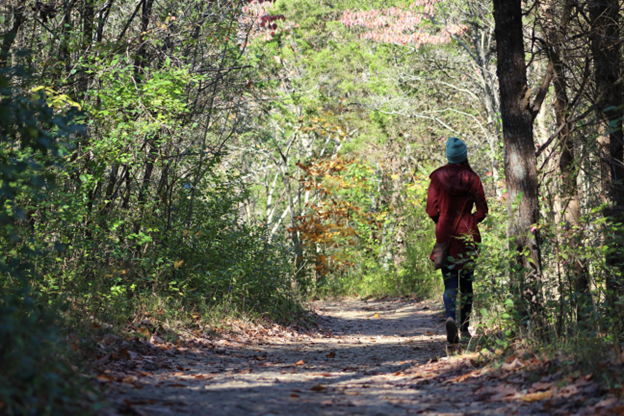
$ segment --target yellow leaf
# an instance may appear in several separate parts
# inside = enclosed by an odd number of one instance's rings
[[[539,392],[527,394],[521,397],[521,400],[528,402],[532,402],[552,398],[553,394],[553,389],[551,388],[550,390],[543,392]]]
[[[180,261],[175,261],[174,264],[174,268],[177,269],[181,267],[184,262],[184,260],[178,260]]]

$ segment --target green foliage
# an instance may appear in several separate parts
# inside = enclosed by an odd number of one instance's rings
[[[60,142],[78,131],[70,126],[71,117],[57,114],[47,103],[42,93],[36,93],[32,96],[14,86],[27,80],[26,74],[19,69],[9,68],[0,72],[0,192],[1,198],[0,229],[0,361],[2,368],[0,375],[0,410],[6,415],[59,415],[78,411],[84,402],[78,399],[83,393],[84,387],[64,359],[56,356],[60,349],[54,315],[36,303],[39,294],[31,292],[30,286],[40,280],[35,265],[40,256],[53,255],[53,251],[43,252],[23,229],[28,227],[30,210],[54,187],[55,171],[62,163]]]

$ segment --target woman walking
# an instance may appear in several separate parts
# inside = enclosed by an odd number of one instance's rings
[[[459,287],[462,293],[460,304],[461,318],[461,336],[470,337],[468,330],[472,306],[474,269],[471,259],[476,255],[474,242],[479,243],[481,239],[477,225],[486,217],[488,210],[482,183],[479,177],[471,168],[468,162],[466,144],[458,138],[450,137],[446,144],[446,153],[448,164],[437,169],[430,176],[431,181],[428,192],[426,212],[436,224],[436,243],[431,258],[442,271],[445,288],[443,297],[447,318],[446,322],[447,340],[451,343],[459,342],[456,312],[456,298]],[[476,207],[476,213],[472,213],[473,207]]]

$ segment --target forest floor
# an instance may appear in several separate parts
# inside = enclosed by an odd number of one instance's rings
[[[624,415],[624,405],[591,375],[564,374],[555,364],[544,359],[511,356],[497,365],[484,365],[478,353],[462,353],[467,344],[452,348],[446,341],[443,312],[437,303],[400,300],[368,301],[350,300],[313,302],[310,307],[315,313],[319,328],[313,331],[275,326],[244,326],[234,322],[227,334],[197,339],[184,347],[166,342],[156,334],[150,334],[150,342],[106,336],[99,347],[117,350],[99,359],[96,367],[112,408],[102,413],[107,415],[132,414],[141,416],[176,415],[385,415],[421,414],[428,415]]]

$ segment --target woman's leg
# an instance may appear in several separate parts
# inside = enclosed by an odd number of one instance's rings
[[[459,281],[461,293],[460,309],[461,317],[461,331],[463,332],[468,331],[469,324],[473,301],[473,285],[474,271],[469,269],[465,270],[461,270],[460,278]]]
[[[442,269],[445,288],[443,297],[445,306],[447,319],[445,324],[447,335],[447,341],[452,344],[459,342],[458,331],[456,320],[456,300],[459,283],[458,271],[449,270],[447,267]]]
[[[445,267],[442,271],[444,282],[445,289],[443,297],[446,313],[446,317],[456,319],[456,299],[459,285],[458,278],[458,271],[454,270],[450,270]]]

